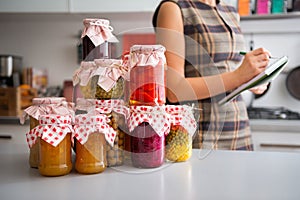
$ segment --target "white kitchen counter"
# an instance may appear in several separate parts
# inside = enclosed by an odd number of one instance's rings
[[[250,122],[251,130],[254,131],[263,131],[286,132],[295,132],[300,133],[300,120],[293,120],[267,119],[251,119]]]
[[[0,140],[0,200],[29,199],[61,199],[66,200],[85,199],[122,200],[120,199],[142,200],[191,199],[231,199],[273,199],[300,199],[299,181],[300,179],[300,153],[259,152],[207,151],[194,150],[192,158],[187,162],[167,164],[157,169],[137,169],[130,166],[125,166],[114,168],[108,168],[103,173],[92,175],[82,175],[78,174],[74,171],[68,175],[59,177],[44,177],[39,174],[37,169],[30,168],[28,162],[28,148],[24,141],[22,143],[23,134],[19,133],[10,140]],[[25,130],[29,127],[22,127],[16,126],[16,130]],[[4,125],[0,125],[1,133],[3,129]]]

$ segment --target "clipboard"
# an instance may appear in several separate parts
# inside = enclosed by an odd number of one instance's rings
[[[276,78],[284,68],[288,62],[288,58],[287,56],[283,56],[281,57],[276,59],[272,59],[270,60],[268,65],[264,71],[259,74],[249,81],[243,84],[237,88],[228,95],[222,99],[217,103],[220,105],[222,105],[230,101],[236,97],[238,95],[244,91],[256,86],[266,83],[270,82]]]

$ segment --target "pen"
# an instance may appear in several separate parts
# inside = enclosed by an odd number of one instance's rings
[[[240,51],[239,54],[242,55],[246,55],[247,53],[248,52]],[[269,56],[270,59],[279,59],[277,57]]]

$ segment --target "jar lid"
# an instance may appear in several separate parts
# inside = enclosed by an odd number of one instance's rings
[[[67,100],[66,99],[65,97],[44,97],[42,98],[33,98],[32,103],[32,104],[36,105],[41,104],[56,104],[61,103]]]

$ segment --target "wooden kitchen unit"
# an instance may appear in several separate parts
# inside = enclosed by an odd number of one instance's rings
[[[24,109],[30,106],[33,98],[37,97],[37,93],[36,89],[31,88],[13,87],[9,87],[7,88],[0,88],[0,116],[3,117],[19,117]]]

